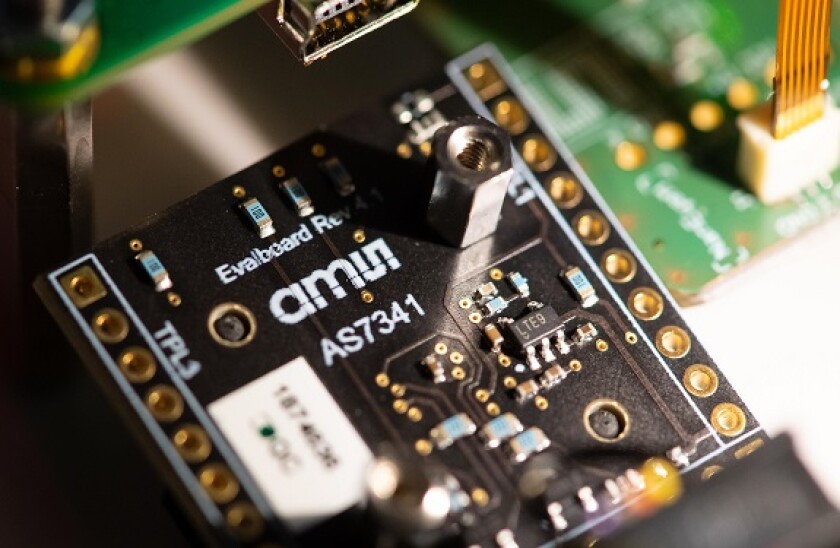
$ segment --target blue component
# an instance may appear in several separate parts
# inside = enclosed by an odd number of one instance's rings
[[[537,427],[531,427],[513,438],[509,443],[509,447],[514,461],[520,463],[525,461],[532,455],[542,451],[549,447],[550,441],[541,429]]]
[[[578,301],[580,301],[583,307],[587,308],[597,303],[598,299],[594,288],[580,268],[573,266],[563,271],[561,276],[571,288],[573,290]]]
[[[447,418],[431,430],[430,436],[440,450],[453,444],[457,440],[472,435],[476,430],[476,426],[466,413],[460,413]]]
[[[281,188],[292,203],[300,217],[305,217],[310,215],[315,212],[311,199],[302,184],[295,177],[281,183]]]
[[[528,283],[528,279],[518,272],[512,272],[507,275],[507,279],[513,290],[517,292],[521,297],[526,298],[530,295],[530,289]]]
[[[482,427],[481,434],[485,441],[488,448],[494,448],[499,446],[501,442],[510,438],[523,431],[523,426],[517,417],[511,413],[506,413],[493,419]]]
[[[495,315],[507,308],[508,303],[503,296],[497,296],[488,301],[483,307],[485,316],[488,317]]]
[[[135,256],[149,278],[154,284],[156,291],[160,292],[171,288],[173,284],[166,269],[156,255],[150,251],[144,251]]]
[[[273,221],[261,203],[255,197],[241,203],[241,207],[257,230],[261,239],[275,234],[275,230],[273,225]]]

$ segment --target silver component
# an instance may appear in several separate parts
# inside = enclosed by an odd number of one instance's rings
[[[533,371],[538,371],[542,369],[542,366],[538,359],[536,355],[536,351],[534,347],[530,346],[525,348],[526,356],[526,361],[529,367]]]
[[[519,294],[523,298],[528,298],[530,295],[530,289],[527,278],[518,272],[511,272],[507,274],[506,278],[511,288]]]
[[[404,93],[398,101],[392,105],[392,113],[400,124],[409,126],[409,141],[416,145],[426,142],[433,138],[436,132],[448,123],[447,119],[437,108],[434,100],[429,93],[424,90],[415,90],[417,91]]]
[[[587,343],[594,339],[598,334],[597,328],[590,322],[578,327],[573,337],[573,342],[577,345],[582,345]]]
[[[499,292],[497,286],[492,282],[487,282],[477,287],[474,293],[473,301],[481,305],[485,304],[488,301],[497,296]]]
[[[561,355],[565,355],[571,352],[571,347],[566,340],[565,335],[562,331],[558,333],[556,342],[555,343],[555,347],[557,348]]]
[[[550,339],[547,337],[541,340],[541,344],[540,355],[544,361],[548,362],[552,362],[556,360],[556,355],[552,352]]]
[[[250,198],[240,204],[240,208],[247,216],[249,220],[258,233],[260,238],[265,238],[276,233],[272,219],[259,201],[255,198]]]
[[[450,479],[444,469],[427,465],[422,462],[388,454],[376,458],[367,472],[366,482],[369,499],[374,512],[385,526],[401,537],[423,544],[437,536],[453,509],[453,485],[458,491],[457,480]]]
[[[466,413],[462,412],[447,418],[431,429],[430,433],[430,437],[436,445],[438,449],[444,449],[450,446],[459,439],[470,436],[476,432],[477,428],[475,424]]]
[[[342,14],[352,8],[356,6],[362,2],[362,0],[326,0],[319,3],[314,12],[316,23],[320,23],[324,21]]]
[[[135,258],[141,266],[151,282],[152,282],[157,292],[162,292],[172,288],[173,283],[168,272],[154,252],[146,250],[137,254]]]
[[[507,195],[507,189],[514,172],[512,165],[510,136],[504,130],[480,117],[474,115],[460,118],[446,125],[435,134],[433,144],[433,153],[430,158],[433,176],[429,183],[430,189],[426,221],[450,244],[463,249],[494,233],[497,227],[503,203]]]
[[[509,302],[501,296],[496,296],[485,303],[482,308],[485,316],[492,316],[499,313],[507,308]]]
[[[559,365],[555,364],[547,369],[540,377],[539,380],[541,387],[545,390],[550,389],[558,384],[566,378],[567,374],[563,368]]]
[[[678,446],[673,448],[666,451],[666,456],[672,463],[678,467],[682,468],[688,466],[690,463],[690,459],[688,454],[686,454],[682,447]]]
[[[503,529],[497,533],[495,540],[499,548],[519,548],[512,531],[508,529]]]
[[[576,266],[570,266],[561,272],[560,277],[569,287],[573,291],[576,298],[582,305],[585,308],[591,307],[598,302],[598,298],[594,288],[586,276],[580,268]]]
[[[553,527],[557,531],[563,531],[568,528],[568,523],[563,514],[563,510],[562,505],[558,502],[553,502],[547,505],[546,510]]]
[[[534,398],[539,392],[539,386],[535,380],[527,380],[518,385],[515,390],[516,394],[516,398],[519,403],[524,403]]]
[[[610,502],[615,505],[619,504],[623,498],[622,491],[615,479],[607,479],[604,483],[605,490],[606,490],[610,498]]]
[[[599,504],[595,498],[592,488],[587,486],[578,490],[577,496],[585,512],[591,514],[597,512],[599,508]]]
[[[363,2],[356,0],[281,0],[277,2],[270,2],[260,10],[260,14],[283,42],[300,61],[307,64],[325,57],[333,51],[414,9],[420,0],[370,0]]]
[[[513,414],[508,412],[491,420],[482,427],[480,432],[481,436],[485,441],[485,446],[491,449],[498,447],[502,442],[522,432],[523,426],[519,419]]]
[[[295,208],[300,217],[306,217],[314,213],[314,209],[312,201],[306,190],[297,178],[292,178],[281,183],[280,187]]]
[[[432,377],[433,381],[437,384],[446,382],[446,371],[436,354],[429,354],[422,362],[426,369]]]
[[[519,463],[526,461],[529,457],[546,449],[550,446],[550,440],[540,428],[536,427],[530,427],[510,440],[508,444],[509,451],[514,462]]]
[[[646,488],[646,483],[643,476],[638,470],[634,469],[629,469],[625,472],[625,476],[629,482],[632,486],[633,491],[637,492],[642,490]]]

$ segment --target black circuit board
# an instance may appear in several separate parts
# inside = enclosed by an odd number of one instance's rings
[[[362,482],[360,464],[386,446],[443,465],[467,496],[464,511],[452,528],[467,545],[496,546],[498,532],[508,529],[519,546],[535,546],[576,537],[611,516],[607,511],[585,518],[571,511],[568,529],[557,531],[519,495],[518,483],[533,456],[518,457],[506,441],[491,449],[477,432],[439,449],[431,433],[445,419],[463,413],[479,429],[495,417],[511,412],[525,428],[538,427],[550,443],[540,453],[556,455],[570,473],[570,504],[578,487],[595,488],[651,457],[682,447],[691,453],[680,471],[688,488],[704,474],[760,444],[760,427],[681,317],[675,305],[560,142],[546,134],[504,64],[490,48],[484,48],[448,65],[447,76],[426,83],[436,111],[447,120],[474,113],[490,118],[490,105],[500,97],[518,100],[531,114],[513,140],[516,152],[535,135],[550,144],[554,160],[534,171],[515,153],[516,172],[495,234],[463,250],[448,246],[425,225],[424,190],[428,148],[392,112],[393,99],[312,134],[44,276],[37,289],[93,371],[126,414],[195,520],[216,543],[261,543],[269,539],[305,544],[312,538],[354,539],[354,510],[343,508]],[[221,344],[213,334],[214,311],[231,304],[249,320],[247,342],[237,347]],[[586,420],[594,401],[624,413],[616,439],[600,439]],[[577,203],[558,208],[546,190],[558,173],[578,181],[582,192]],[[167,272],[173,287],[158,292],[136,258],[140,250],[153,252]],[[631,279],[612,282],[602,259],[610,249],[631,256],[636,267]],[[275,234],[262,239],[240,205],[255,197],[272,220]],[[309,195],[315,212],[302,218],[279,186],[295,177]],[[565,379],[526,398],[518,396],[516,386],[540,379],[552,364],[562,367]],[[686,379],[686,371],[699,363],[716,377],[717,387],[701,398]],[[325,514],[313,520],[312,500],[299,502],[302,481],[322,498],[325,482],[343,496],[323,497]],[[576,267],[598,299],[586,306],[561,274]],[[581,213],[607,224],[608,232],[599,242],[577,235]],[[338,192],[323,164],[334,158],[352,178],[352,191]],[[506,308],[490,315],[477,291],[491,281]],[[553,352],[529,357],[525,347],[532,336],[551,339]],[[152,356],[154,371],[130,370],[126,351]],[[495,90],[469,76],[476,62],[496,73]],[[498,327],[506,341],[494,349],[484,331],[488,323]],[[186,425],[206,446],[182,450]],[[527,296],[521,293],[511,277],[517,273],[528,282]],[[302,445],[282,437],[290,428],[305,441]],[[564,354],[554,343],[562,333],[569,345]],[[83,299],[72,293],[81,275]],[[641,288],[654,300],[633,300]],[[440,365],[436,378],[426,364],[430,360]],[[576,338],[579,329],[595,328],[588,337]],[[727,421],[714,416],[728,405]]]

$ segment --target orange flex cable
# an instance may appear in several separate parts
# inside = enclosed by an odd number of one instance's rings
[[[823,116],[825,96],[823,84],[826,78],[830,52],[830,32],[831,0],[780,0],[779,11],[775,78],[774,85],[772,130],[775,139],[784,138]]]

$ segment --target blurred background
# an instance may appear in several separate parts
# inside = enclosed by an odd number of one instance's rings
[[[410,15],[307,68],[300,65],[254,14],[221,30],[189,48],[145,64],[94,100],[95,184],[95,231],[97,241],[111,236],[286,145],[323,122],[345,115],[441,68],[442,55],[422,35]],[[154,471],[99,390],[80,365],[74,362],[58,375],[33,375],[25,382],[0,386],[0,538],[4,546],[180,546],[191,542]],[[790,430],[804,460],[836,504],[840,502],[840,474],[837,470],[836,402],[840,385],[840,345],[836,344],[840,297],[840,219],[834,219],[773,254],[707,304],[685,309],[688,322],[771,435]]]

